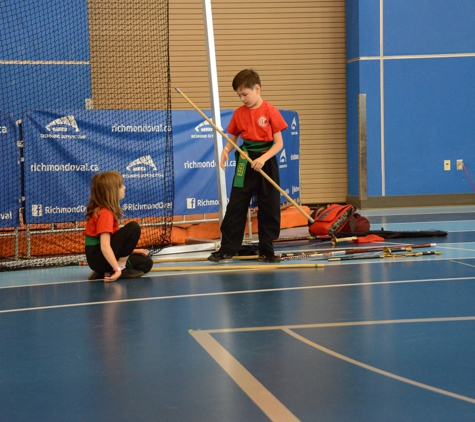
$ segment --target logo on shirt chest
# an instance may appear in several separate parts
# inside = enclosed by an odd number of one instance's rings
[[[267,127],[269,124],[266,116],[262,116],[258,118],[257,122],[260,127]]]

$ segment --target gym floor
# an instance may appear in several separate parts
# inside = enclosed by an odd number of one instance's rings
[[[21,421],[242,421],[380,421],[474,421],[475,415],[475,206],[414,208],[360,211],[369,219],[373,230],[447,230],[447,237],[398,239],[364,245],[338,244],[335,249],[436,243],[423,251],[441,251],[441,255],[332,261],[314,257],[287,261],[296,268],[276,268],[275,264],[253,262],[252,269],[225,269],[231,265],[249,266],[251,261],[156,263],[157,269],[140,279],[105,284],[101,281],[87,282],[89,268],[77,266],[2,272],[0,278],[0,421]],[[311,251],[332,248],[330,243],[307,241],[276,243],[276,253]],[[286,231],[282,235],[309,234],[305,227]],[[303,264],[323,264],[323,268],[301,268]],[[193,253],[193,257],[206,257],[210,252]],[[178,265],[181,271],[166,269]]]

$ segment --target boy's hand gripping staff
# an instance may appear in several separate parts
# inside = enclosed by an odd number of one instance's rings
[[[204,114],[179,88],[175,87],[175,89],[196,111],[219,133],[247,160],[251,165],[254,161],[238,147],[220,128],[215,125],[213,121]],[[308,219],[311,224],[314,224],[314,219],[303,210],[289,195],[262,170],[257,171],[270,182],[292,205],[296,207],[301,214]],[[309,230],[312,234],[312,229],[310,225]]]

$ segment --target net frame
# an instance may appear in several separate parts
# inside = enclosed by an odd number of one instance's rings
[[[32,224],[25,212],[25,184],[24,129],[22,119],[27,110],[133,110],[149,112],[166,127],[172,128],[169,50],[169,0],[113,0],[106,2],[99,0],[23,0],[20,4],[15,0],[5,0],[0,17],[0,85],[3,93],[0,99],[0,109],[9,114],[18,126],[19,138],[14,147],[18,162],[18,173],[2,176],[2,186],[6,191],[21,181],[21,206],[19,223],[10,227],[0,226],[0,270],[42,266],[79,264],[85,262],[83,240],[84,220],[54,221],[43,224]],[[171,130],[146,138],[144,149],[160,144],[161,158],[154,157],[153,164],[164,176],[159,183],[144,183],[145,189],[157,189],[164,202],[173,204],[174,195],[173,143]],[[173,205],[152,216],[128,216],[126,211],[122,225],[133,219],[142,225],[142,235],[138,246],[150,249],[152,253],[171,243]],[[110,165],[103,167],[101,172],[118,168],[112,157]]]

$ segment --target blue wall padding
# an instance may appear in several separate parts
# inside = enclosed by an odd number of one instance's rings
[[[358,173],[358,137],[357,100],[358,94],[367,94],[367,197],[390,196],[464,194],[473,192],[465,172],[456,170],[456,160],[462,159],[468,171],[475,169],[475,120],[472,115],[475,108],[475,27],[473,21],[475,14],[475,1],[461,0],[454,2],[439,0],[382,0],[348,0],[347,5],[347,43],[348,47],[347,80],[347,110],[348,192],[348,196],[359,196]],[[383,8],[383,56],[380,57],[379,41],[380,19],[380,3]],[[452,171],[444,171],[443,160],[451,160]]]
[[[471,0],[385,0],[384,5],[384,55],[413,55],[466,53],[473,52],[475,47],[475,1]],[[379,3],[378,0],[371,3]]]
[[[475,152],[474,140],[475,128],[475,120],[473,116],[475,108],[475,86],[468,81],[475,81],[475,57],[464,58],[386,61],[385,66],[385,158],[388,195],[410,195],[460,193],[470,192],[470,185],[457,183],[466,173],[455,171],[455,160],[462,159],[473,162]],[[446,158],[452,160],[452,170],[448,172],[443,171],[443,162]]]

